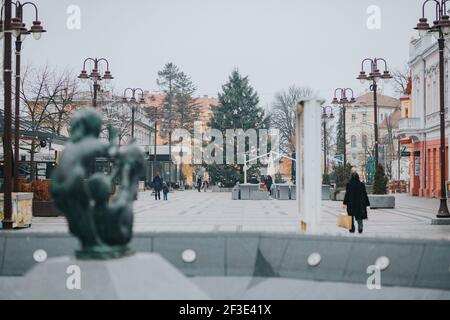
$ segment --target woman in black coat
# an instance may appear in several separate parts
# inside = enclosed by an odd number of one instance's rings
[[[354,220],[358,221],[358,232],[361,233],[363,232],[363,220],[367,220],[367,209],[370,205],[369,199],[366,191],[365,184],[360,181],[359,176],[356,172],[353,172],[351,176],[350,182],[346,185],[346,192],[343,204],[344,204],[344,209],[346,209],[349,216],[352,216],[352,227],[350,230],[351,234],[355,232],[355,227]]]
[[[163,181],[161,177],[160,176],[159,172],[156,172],[156,174],[152,182],[153,188],[155,192],[155,200],[161,200],[161,196],[160,192],[163,186]]]

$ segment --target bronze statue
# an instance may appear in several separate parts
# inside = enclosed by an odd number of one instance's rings
[[[91,107],[77,112],[71,122],[70,135],[70,141],[63,152],[59,163],[53,174],[51,192],[57,206],[66,215],[70,232],[80,240],[83,249],[76,253],[77,257],[83,259],[106,259],[120,257],[132,253],[127,245],[132,237],[133,213],[132,205],[137,196],[138,188],[138,180],[144,168],[144,156],[137,146],[133,143],[121,148],[116,145],[117,135],[113,127],[108,127],[109,135],[109,143],[105,143],[99,139],[102,124],[101,115]],[[113,168],[110,175],[99,173],[92,174],[94,161],[99,157],[113,159]],[[118,180],[118,190],[113,194],[115,184]]]

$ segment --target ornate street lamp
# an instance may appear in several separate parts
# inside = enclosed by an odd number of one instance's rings
[[[145,104],[144,93],[144,91],[140,88],[128,88],[124,90],[122,101],[126,103],[131,103],[132,117],[131,127],[132,125],[131,131],[131,135],[132,139],[134,139],[135,115],[136,107],[140,104]],[[140,97],[137,101],[136,96],[136,92],[140,91]],[[131,91],[131,97],[128,99],[126,95],[128,91]]]
[[[327,120],[330,120],[335,118],[333,112],[333,108],[330,106],[323,106],[322,109],[323,130],[324,132],[324,175],[327,175],[328,173],[327,153],[327,134],[326,130],[327,130],[326,126]],[[330,112],[327,111],[330,110]]]
[[[378,127],[378,111],[377,94],[378,84],[381,79],[386,82],[390,80],[392,77],[387,67],[387,63],[385,59],[381,58],[367,58],[362,61],[360,75],[356,78],[364,85],[367,81],[371,81],[370,89],[373,93],[374,113],[374,126],[375,148],[375,168],[377,168],[379,161],[379,150]],[[370,71],[368,76],[364,68],[368,61],[370,64]],[[383,75],[380,71],[378,65],[379,62],[383,62],[384,66]]]
[[[103,81],[108,82],[114,79],[109,69],[109,61],[104,58],[88,58],[84,60],[83,69],[78,77],[83,83],[89,80],[93,81],[93,89],[94,93],[93,98],[93,107],[96,108],[97,106],[97,93],[100,88],[100,81],[105,80]],[[89,75],[86,69],[86,62],[91,61],[95,64]],[[106,70],[103,76],[101,75],[99,70],[99,66],[101,62],[106,63]]]
[[[20,97],[21,75],[21,55],[22,43],[25,39],[26,35],[32,34],[35,40],[40,40],[42,33],[46,32],[38,18],[38,8],[34,3],[30,2],[20,3],[18,0],[15,4],[15,18],[13,18],[11,23],[12,33],[16,39],[15,45],[16,63],[15,92],[15,121],[14,144],[14,191],[18,192],[19,188],[18,183],[19,179],[19,162],[20,154],[19,156],[20,118]],[[33,24],[29,30],[26,27],[26,25],[23,21],[23,10],[27,5],[33,7],[35,12],[35,20],[31,23]]]
[[[42,33],[46,32],[38,18],[38,8],[34,3],[30,2],[22,3],[18,1],[14,2],[9,1],[5,1],[1,7],[0,12],[0,39],[4,39],[4,139],[3,143],[4,147],[4,211],[3,228],[8,229],[12,229],[13,225],[12,218],[12,190],[18,191],[19,160],[20,114],[20,59],[21,45],[23,40],[27,34],[32,34],[37,41],[41,38]],[[15,97],[15,119],[14,142],[14,175],[12,171],[11,159],[13,158],[11,150],[12,122],[12,108],[11,104],[12,92],[12,60],[11,56],[12,42],[12,34],[16,39],[16,74]],[[35,10],[35,18],[29,31],[23,21],[23,9],[27,6],[33,6]],[[12,17],[12,9],[14,5],[15,11],[15,17]],[[14,176],[14,187],[12,183],[12,176]]]
[[[25,35],[32,34],[35,39],[38,40],[41,38],[42,34],[46,32],[38,18],[38,9],[36,5],[32,2],[28,2],[22,3],[19,1],[11,2],[11,5],[15,7],[15,17],[10,20],[10,27],[9,29],[12,35],[16,38],[25,37]],[[26,24],[23,21],[23,8],[28,5],[29,6],[33,6],[35,10],[35,19],[32,23],[32,25],[29,30],[26,28]],[[6,21],[3,21],[4,18],[3,15],[5,4],[1,6],[0,25],[0,39],[3,39],[5,31],[4,25]]]
[[[430,32],[437,38],[439,53],[439,71],[440,117],[440,161],[441,183],[441,191],[440,206],[437,217],[440,218],[450,218],[450,215],[447,204],[445,173],[445,94],[445,75],[444,66],[445,62],[444,57],[445,42],[446,38],[450,32],[450,18],[447,13],[446,3],[450,0],[435,0],[431,2],[435,5],[435,19],[432,26],[428,25],[428,20],[425,16],[425,5],[431,1],[427,0],[422,4],[422,17],[417,25],[414,29],[419,31],[421,37]]]
[[[337,88],[334,93],[334,97],[331,103],[335,105],[340,107],[342,111],[343,123],[343,137],[344,141],[343,146],[344,150],[343,151],[343,164],[345,167],[347,163],[346,158],[346,143],[347,145],[346,138],[346,108],[355,103],[356,99],[354,97],[354,91],[350,88]],[[347,96],[347,92],[351,92],[351,96],[350,101]],[[338,92],[340,92],[340,97],[338,100]]]

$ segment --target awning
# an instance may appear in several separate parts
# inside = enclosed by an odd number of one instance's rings
[[[404,145],[408,145],[412,143],[412,139],[410,138],[404,138],[400,140],[400,144]]]
[[[54,133],[50,128],[40,128],[36,130],[30,121],[20,118],[20,124],[19,131],[21,136],[31,139],[35,139],[51,141],[55,145],[60,144],[64,145],[68,138]],[[4,130],[4,114],[3,110],[0,110],[0,135],[2,138]],[[14,115],[12,118],[12,132],[14,133],[15,128],[14,123],[15,123]]]

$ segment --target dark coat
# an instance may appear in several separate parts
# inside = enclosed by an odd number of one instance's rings
[[[156,176],[153,178],[153,182],[152,182],[154,190],[159,191],[160,191],[163,185],[163,182],[161,177],[160,176]]]
[[[370,205],[369,199],[366,191],[365,184],[356,179],[352,179],[346,186],[346,192],[343,204],[347,206],[347,211],[348,215],[353,216],[358,220],[363,219],[367,219],[367,209]]]
[[[273,183],[272,177],[270,176],[268,176],[266,182],[267,189],[270,190]]]

